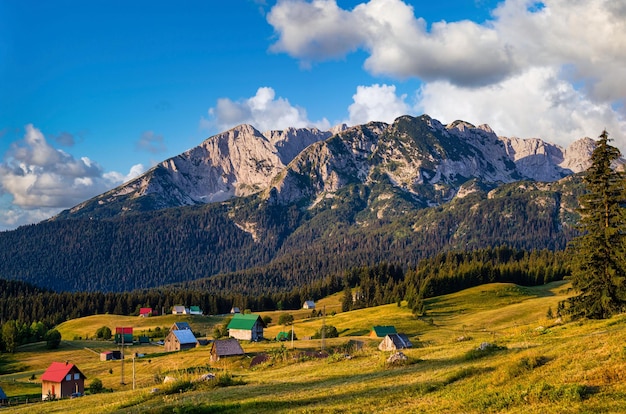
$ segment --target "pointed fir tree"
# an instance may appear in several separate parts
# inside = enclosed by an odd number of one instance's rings
[[[578,294],[567,300],[567,312],[574,318],[584,317],[594,319],[607,318],[626,309],[626,224],[624,210],[624,180],[622,174],[614,168],[614,163],[621,155],[619,150],[609,144],[608,132],[603,131],[591,156],[591,165],[585,173],[584,180],[587,192],[579,198],[580,228],[582,235],[573,240],[570,246],[573,253],[572,262],[572,286]]]

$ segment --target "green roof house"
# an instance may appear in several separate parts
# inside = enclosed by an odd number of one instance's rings
[[[377,338],[375,337],[382,338],[383,338],[388,335],[392,334],[396,334],[397,332],[394,326],[373,326],[372,330],[370,333],[370,337]]]
[[[266,326],[261,317],[255,314],[235,314],[227,327],[229,331],[229,336],[241,340],[257,341],[263,339],[263,330]]]
[[[189,311],[190,314],[193,315],[202,315],[203,313],[200,307],[198,306],[190,306]]]

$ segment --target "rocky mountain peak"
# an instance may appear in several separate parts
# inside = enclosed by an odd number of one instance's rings
[[[469,122],[458,120],[446,125],[426,115],[415,117],[406,115],[398,118],[391,124],[376,122],[349,127],[344,124],[336,126],[330,131],[322,131],[316,128],[290,128],[261,133],[250,125],[241,125],[208,138],[198,146],[159,164],[137,179],[81,204],[61,215],[109,215],[220,201],[261,192],[266,199],[279,203],[301,202],[314,203],[351,183],[372,184],[385,179],[409,196],[421,201],[423,205],[438,205],[458,196],[469,194],[477,188],[485,188],[520,180],[553,181],[585,169],[596,141],[586,138],[575,142],[566,149],[535,138],[528,139],[500,137],[487,125],[475,126]]]

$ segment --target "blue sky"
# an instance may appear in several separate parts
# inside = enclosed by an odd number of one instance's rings
[[[541,138],[564,146],[583,136],[597,137],[605,127],[623,150],[626,132],[623,103],[626,92],[626,27],[626,5],[614,0],[517,0],[415,1],[403,0],[339,1],[331,0],[231,1],[67,1],[0,0],[0,231],[39,221],[118,185],[163,160],[195,146],[208,137],[240,123],[251,123],[261,130],[300,126],[327,128],[339,123],[358,124],[374,120],[390,122],[399,115],[427,113],[445,123],[460,119],[476,124],[488,123],[499,135]]]

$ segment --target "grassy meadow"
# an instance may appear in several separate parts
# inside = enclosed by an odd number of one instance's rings
[[[226,322],[226,317],[178,317],[171,315],[148,318],[99,315],[66,322],[58,327],[64,339],[59,350],[47,351],[43,343],[23,346],[14,355],[3,355],[0,361],[0,385],[10,398],[40,395],[40,375],[51,362],[68,360],[76,364],[88,378],[85,385],[98,377],[112,392],[65,400],[10,407],[6,412],[89,413],[314,413],[367,413],[371,412],[438,413],[623,413],[626,402],[626,314],[601,321],[562,321],[546,316],[549,308],[556,312],[557,303],[569,295],[567,282],[558,282],[531,288],[507,284],[484,285],[453,294],[429,299],[425,317],[415,318],[407,307],[394,304],[340,313],[340,294],[318,301],[318,308],[325,305],[328,317],[312,317],[308,310],[287,311],[295,316],[294,330],[298,338],[311,337],[324,323],[337,327],[339,338],[326,339],[324,345],[331,356],[321,359],[303,355],[303,351],[315,351],[321,348],[321,340],[301,340],[279,343],[272,341],[242,343],[246,356],[223,359],[214,363],[209,361],[210,347],[199,347],[188,351],[165,354],[162,347],[153,344],[127,347],[123,382],[121,361],[100,362],[98,352],[114,348],[110,342],[91,340],[100,326],[134,326],[136,333],[170,325],[177,320],[187,320],[196,332],[210,335],[214,327]],[[372,325],[393,325],[412,340],[414,348],[403,351],[408,359],[400,364],[387,363],[388,353],[376,350],[379,340],[367,337]],[[290,329],[276,324],[282,311],[262,313],[274,321],[265,331],[266,338],[273,338],[279,331]],[[259,353],[268,353],[269,361],[250,367],[252,358]],[[208,372],[216,374],[216,381],[194,382],[200,375]],[[135,391],[132,382],[133,363],[129,356],[136,352],[146,355],[135,360]],[[363,342],[362,350],[347,349],[345,345],[354,340]],[[163,384],[163,378],[174,377],[178,382]],[[485,342],[493,345],[477,350]]]

